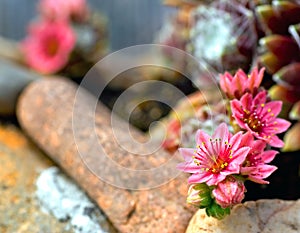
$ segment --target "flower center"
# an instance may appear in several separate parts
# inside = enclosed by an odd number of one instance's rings
[[[223,160],[218,158],[215,162],[211,167],[211,169],[210,169],[212,173],[217,173],[221,171],[223,169],[228,166],[228,163],[224,161]]]
[[[244,119],[245,123],[247,123],[247,124],[251,130],[255,131],[256,132],[260,132],[262,127],[262,122],[258,118],[257,116],[249,115],[248,117]]]
[[[243,120],[245,124],[247,124],[250,129],[255,132],[261,132],[261,131],[265,124],[262,121],[258,116],[255,110],[252,114],[249,110],[244,109],[244,115],[242,119]]]
[[[54,56],[57,52],[59,48],[59,44],[57,40],[53,38],[54,39],[50,39],[47,43],[46,51],[49,56]]]

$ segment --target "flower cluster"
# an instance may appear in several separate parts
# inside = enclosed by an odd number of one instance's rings
[[[25,64],[39,73],[46,74],[62,73],[68,76],[83,76],[93,63],[90,59],[95,55],[95,61],[101,58],[104,54],[103,38],[106,33],[102,22],[102,18],[93,19],[93,14],[89,9],[85,0],[40,0],[38,4],[38,18],[31,23],[28,28],[28,35],[21,43],[20,47],[22,52]],[[97,25],[93,20],[97,21]],[[78,69],[84,69],[82,71]]]
[[[241,69],[233,76],[228,73],[220,76],[220,85],[222,90],[228,98],[228,105],[231,128],[226,123],[222,123],[217,127],[211,136],[202,130],[198,130],[196,134],[196,142],[197,146],[195,149],[187,148],[178,149],[186,161],[178,165],[178,169],[192,174],[187,181],[190,185],[187,202],[197,206],[200,208],[205,208],[208,215],[221,219],[230,213],[230,209],[235,205],[242,202],[245,195],[246,189],[243,183],[248,180],[261,184],[269,184],[265,179],[271,175],[277,168],[269,163],[273,160],[277,153],[277,151],[269,149],[270,146],[280,148],[284,146],[284,144],[277,135],[287,130],[290,125],[288,121],[281,119],[277,117],[281,110],[282,105],[280,101],[272,101],[267,97],[267,92],[260,87],[261,82],[263,77],[264,69],[259,70],[255,68],[250,75],[246,75]],[[231,133],[229,129],[233,129]]]

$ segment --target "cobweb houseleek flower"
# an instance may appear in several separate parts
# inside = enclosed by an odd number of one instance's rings
[[[71,20],[80,21],[84,20],[87,14],[88,10],[86,0],[41,0],[38,5],[38,9],[42,16],[48,20],[52,20],[56,21],[67,20],[65,21]]]
[[[230,102],[233,117],[236,121],[240,128],[244,129],[250,132],[258,139],[260,139],[266,142],[270,145],[274,147],[280,148],[284,146],[283,141],[278,138],[277,134],[281,133],[287,130],[291,123],[283,119],[277,118],[277,116],[280,112],[282,107],[282,101],[273,101],[267,102],[267,91],[262,91],[254,97],[251,94],[247,93],[239,100],[235,99]]]
[[[245,196],[246,189],[243,182],[238,180],[233,177],[229,176],[227,179],[219,183],[216,187],[212,192],[213,196],[215,197],[216,203],[220,205],[223,208],[233,207],[235,205],[241,203]]]
[[[259,70],[255,67],[249,75],[245,74],[243,70],[239,69],[233,77],[229,72],[225,72],[225,74],[221,74],[220,77],[220,86],[222,90],[226,95],[229,99],[239,99],[246,93],[250,93],[254,95],[258,94],[259,87],[262,81],[265,69],[263,68],[258,71]]]
[[[275,157],[278,151],[272,150],[265,150],[266,146],[266,142],[261,140],[255,140],[250,132],[246,132],[241,143],[250,147],[251,148],[241,168],[241,175],[246,176],[248,180],[261,184],[267,184],[270,182],[263,180],[269,176],[278,168],[272,165],[266,164],[271,162]]]
[[[60,70],[67,64],[70,54],[75,46],[76,38],[74,33],[70,26],[64,21],[57,22],[47,21],[40,21],[30,25],[29,29],[29,33],[22,43],[21,46],[25,61],[28,66],[44,74],[49,74],[54,73]]]
[[[228,175],[240,173],[240,167],[246,158],[250,148],[246,146],[241,146],[242,132],[232,135],[229,131],[226,124],[222,123],[217,128],[212,136],[208,135],[204,131],[198,130],[196,134],[197,149],[183,148],[178,149],[186,161],[177,166],[178,169],[188,173],[192,173],[188,181],[190,184],[197,183],[205,183],[210,186],[215,185],[224,180]]]

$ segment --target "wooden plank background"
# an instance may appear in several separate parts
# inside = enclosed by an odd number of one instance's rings
[[[109,25],[111,48],[114,51],[129,46],[146,43],[151,43],[155,35],[161,26],[165,17],[175,12],[172,9],[165,7],[161,4],[162,0],[87,0],[90,6],[100,11],[107,16]],[[3,36],[14,39],[19,39],[23,38],[26,32],[26,26],[30,20],[34,19],[37,0],[0,0],[0,35]]]

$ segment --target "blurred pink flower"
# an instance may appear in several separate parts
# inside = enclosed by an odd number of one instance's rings
[[[167,129],[167,133],[166,138],[163,142],[162,147],[170,152],[173,152],[177,150],[180,143],[180,137],[181,127],[180,120],[176,119],[174,119],[168,124]]]
[[[244,136],[241,144],[247,146],[251,148],[246,158],[246,159],[241,168],[241,175],[247,176],[248,179],[254,182],[262,184],[267,184],[270,182],[263,180],[269,176],[278,168],[272,165],[268,165],[275,157],[278,152],[273,150],[269,150],[265,151],[264,150],[266,146],[266,142],[259,140],[255,140],[250,132],[247,132]]]
[[[189,179],[189,183],[205,183],[210,186],[215,185],[224,180],[229,174],[239,174],[240,170],[240,166],[244,161],[250,149],[249,147],[241,147],[242,133],[241,131],[233,136],[229,133],[226,123],[222,123],[217,128],[212,136],[212,137],[200,130],[198,130],[196,135],[197,149],[182,148],[178,149],[186,161],[177,166],[177,168],[185,172],[194,174]]]
[[[48,19],[53,20],[68,20],[72,19],[81,21],[81,20],[85,18],[87,14],[87,7],[86,0],[41,0],[38,6],[38,8],[42,16]]]
[[[244,185],[243,182],[239,181],[236,179],[232,177],[228,177],[227,179],[219,183],[218,184],[216,188],[212,191],[213,196],[215,197],[216,203],[220,205],[223,208],[231,207],[237,204],[241,203],[241,202],[244,198],[244,194],[246,190]]]
[[[24,54],[25,62],[32,68],[39,72],[46,74],[54,73],[58,71],[64,67],[68,63],[69,56],[75,45],[76,40],[75,35],[70,27],[67,23],[63,22],[55,22],[44,21],[30,25],[29,30],[29,34],[24,40],[21,45],[22,50]]]
[[[258,139],[264,140],[272,146],[280,148],[284,146],[284,142],[275,135],[286,131],[289,126],[290,126],[290,122],[276,117],[280,113],[282,105],[282,101],[273,101],[267,102],[267,91],[262,91],[253,98],[251,94],[247,93],[239,100],[231,100],[231,108],[233,116],[237,123],[241,128],[249,131]]]
[[[264,72],[265,69],[263,68],[258,72],[258,68],[254,68],[249,76],[243,72],[240,68],[234,76],[227,72],[223,75],[220,75],[220,84],[221,88],[225,94],[226,94],[229,99],[235,99],[235,98],[239,99],[246,93],[250,93],[254,95],[258,92],[259,87],[263,78]]]

